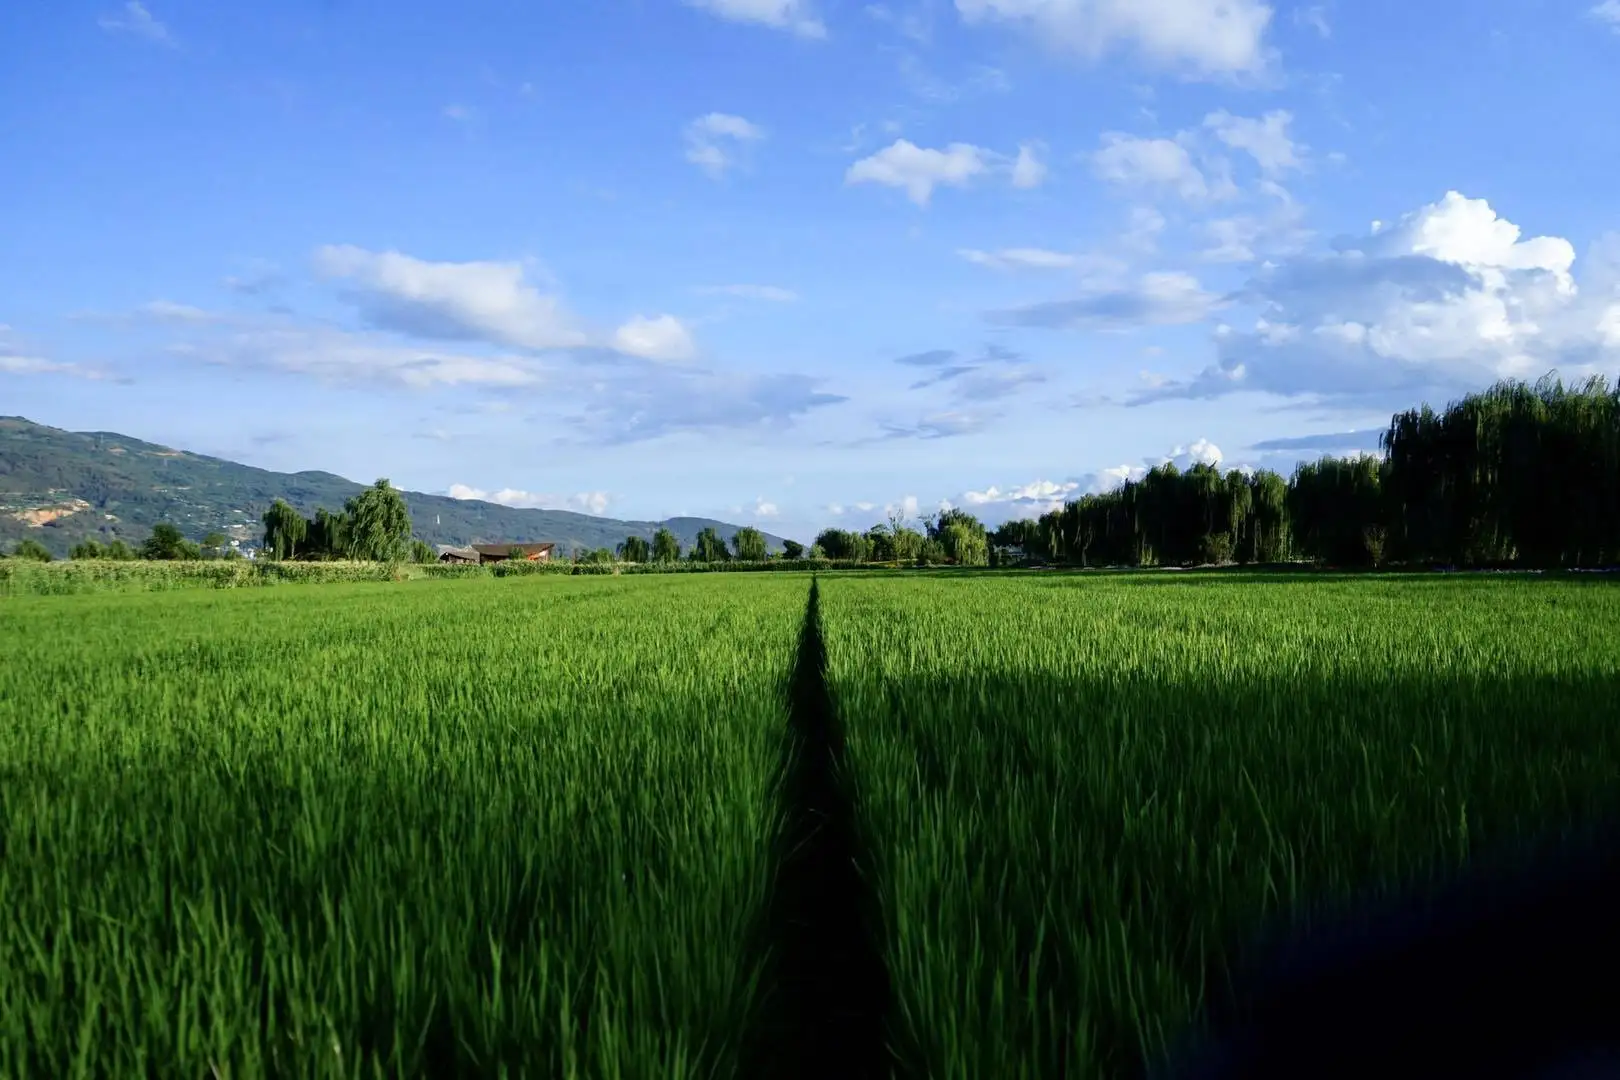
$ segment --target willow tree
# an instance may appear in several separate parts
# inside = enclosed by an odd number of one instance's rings
[[[281,560],[295,558],[299,546],[305,540],[309,523],[300,513],[284,500],[277,498],[261,518],[265,531],[263,547],[274,559]]]
[[[400,492],[393,488],[387,479],[379,479],[370,487],[345,503],[347,554],[353,558],[370,561],[385,562],[400,561],[407,551],[411,539],[412,525],[408,508]]]

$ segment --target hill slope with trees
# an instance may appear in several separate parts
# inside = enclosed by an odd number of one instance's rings
[[[15,417],[0,417],[0,548],[8,550],[23,540],[34,539],[59,558],[85,539],[141,545],[158,522],[172,522],[193,542],[215,532],[257,547],[264,533],[261,517],[279,497],[310,518],[323,508],[335,513],[367,486],[327,472],[280,473],[181,451],[108,432],[70,432]],[[625,521],[564,511],[512,508],[492,503],[404,491],[416,535],[434,545],[513,541],[552,541],[561,550],[615,548],[633,535],[650,541],[661,527],[668,528],[687,549],[707,527],[729,542],[740,527],[705,518],[679,517],[661,521]],[[765,533],[770,549],[780,550],[784,539]]]

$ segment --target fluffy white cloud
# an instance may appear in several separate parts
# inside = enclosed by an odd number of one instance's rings
[[[1603,0],[1590,9],[1591,16],[1610,25],[1616,32],[1620,34],[1620,0]]]
[[[1571,376],[1620,362],[1620,260],[1593,259],[1583,289],[1573,275],[1575,252],[1569,241],[1555,237],[1522,238],[1519,226],[1499,217],[1487,202],[1450,192],[1441,200],[1404,216],[1392,226],[1375,222],[1368,236],[1341,244],[1333,254],[1303,256],[1268,265],[1239,298],[1261,310],[1250,331],[1217,328],[1218,361],[1189,381],[1172,383],[1137,398],[1210,397],[1241,390],[1330,397],[1405,397],[1470,389],[1497,378],[1535,378],[1554,367]]]
[[[1302,167],[1300,148],[1290,138],[1288,131],[1293,116],[1286,110],[1271,111],[1259,118],[1243,118],[1221,110],[1206,116],[1205,125],[1226,146],[1250,154],[1267,176]]]
[[[1095,59],[1120,46],[1132,47],[1152,63],[1207,76],[1225,76],[1258,72],[1268,63],[1265,36],[1273,11],[1261,0],[956,0],[957,11],[968,24],[997,20],[1022,25],[1046,43]]]
[[[964,143],[953,143],[943,150],[921,148],[904,139],[899,139],[888,147],[851,165],[846,173],[845,184],[872,183],[903,189],[914,204],[926,207],[936,186],[965,186],[974,178],[988,172],[993,155],[979,147]]]
[[[661,361],[678,361],[690,359],[696,354],[696,346],[687,328],[674,316],[666,314],[654,317],[634,316],[614,332],[612,346],[620,352],[646,359]]]
[[[1173,463],[1182,471],[1199,464],[1219,467],[1223,459],[1223,455],[1219,447],[1204,438],[1200,438],[1189,445],[1176,447],[1162,459],[1160,463]]]
[[[958,254],[970,262],[995,270],[1007,270],[1026,269],[1049,270],[1072,268],[1078,264],[1079,258],[1072,254],[1035,248],[1008,248],[992,252],[974,249],[959,249]]]
[[[563,510],[600,516],[606,512],[610,502],[608,494],[600,491],[579,493],[565,496],[506,488],[495,491],[488,491],[458,483],[450,486],[446,493],[450,497],[460,500],[485,501],[513,508]]]
[[[1102,136],[1102,148],[1092,155],[1093,168],[1099,178],[1124,187],[1137,188],[1149,186],[1171,190],[1188,200],[1204,199],[1210,194],[1210,186],[1203,173],[1194,162],[1188,148],[1179,141],[1161,138],[1144,138],[1110,131]]]
[[[760,141],[765,134],[762,128],[739,116],[712,112],[689,123],[685,129],[686,160],[697,166],[712,178],[719,179],[735,164],[735,150],[739,145]]]
[[[772,302],[787,303],[798,301],[799,297],[797,293],[789,289],[767,285],[736,284],[720,286],[708,286],[697,288],[697,292],[709,295],[723,295],[746,299]]]
[[[102,15],[97,22],[103,29],[114,32],[127,32],[155,43],[172,47],[177,44],[167,27],[155,18],[140,0],[130,0],[122,6],[120,15]]]
[[[383,340],[374,335],[353,334],[333,329],[279,321],[239,328],[202,346],[186,342],[170,347],[171,354],[212,363],[280,370],[341,382],[383,382],[419,389],[450,386],[513,388],[540,383],[545,369],[531,358],[520,356],[485,356]]]
[[[1086,327],[1124,329],[1142,325],[1177,325],[1201,321],[1220,305],[1219,299],[1204,290],[1194,276],[1180,272],[1147,273],[1125,286],[1090,290],[1073,299],[1046,302],[990,313],[991,320],[1002,325],[1058,329]]]
[[[687,5],[731,21],[759,25],[790,32],[805,38],[820,39],[826,36],[825,24],[816,16],[810,0],[686,0]]]
[[[753,510],[753,516],[757,519],[766,519],[779,517],[779,509],[776,504],[761,497],[757,497]]]
[[[523,348],[542,349],[586,345],[588,337],[575,326],[556,298],[544,295],[526,282],[521,262],[429,262],[392,251],[376,253],[348,245],[328,245],[317,250],[314,265],[321,275],[351,282],[354,297],[375,325],[418,336],[457,339],[483,339]]]
[[[1260,215],[1249,214],[1206,221],[1199,229],[1212,244],[1201,253],[1202,258],[1210,262],[1231,263],[1251,262],[1263,256],[1294,255],[1303,249],[1311,234],[1303,225],[1303,215],[1297,204],[1287,201],[1271,213]]]
[[[1036,480],[1028,484],[1002,489],[992,486],[982,491],[967,491],[962,494],[961,501],[981,514],[1002,518],[1033,518],[1062,507],[1066,500],[1074,497],[1082,485],[1074,481]]]
[[[1025,143],[1020,145],[1019,151],[1012,167],[1011,182],[1016,189],[1032,189],[1042,185],[1048,174],[1048,167],[1040,160],[1038,144]]]

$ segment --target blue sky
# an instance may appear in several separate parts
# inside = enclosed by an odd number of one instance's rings
[[[0,411],[67,428],[110,430],[279,470],[322,469],[418,489],[641,518],[704,513],[796,536],[952,503],[994,520],[1029,514],[1167,459],[1286,469],[1303,456],[1368,449],[1393,410],[1425,400],[1437,404],[1501,377],[1620,372],[1620,0],[1338,0],[597,0],[581,3],[290,0],[272,5],[60,1],[0,8]]]

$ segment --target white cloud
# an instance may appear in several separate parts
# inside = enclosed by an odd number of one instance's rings
[[[489,491],[457,483],[450,486],[446,493],[449,497],[460,500],[483,501],[513,508],[530,509],[565,510],[601,517],[608,508],[611,499],[606,492],[597,491],[578,493],[566,496],[544,493],[537,493],[511,488]]]
[[[392,251],[377,253],[347,245],[321,247],[315,254],[316,270],[324,276],[352,281],[356,298],[370,319],[381,327],[424,337],[484,339],[531,350],[586,345],[588,336],[576,328],[556,298],[544,295],[526,282],[521,262],[428,262]]]
[[[1325,7],[1320,4],[1306,7],[1296,8],[1294,12],[1294,24],[1315,30],[1319,37],[1323,39],[1329,38],[1333,32],[1328,19]],[[1620,10],[1620,0],[1609,0],[1609,2],[1617,5]]]
[[[1061,508],[1065,501],[1075,496],[1082,486],[1076,481],[1059,482],[1039,479],[1027,484],[1011,487],[1005,490],[992,486],[982,491],[966,491],[960,497],[964,505],[975,508],[978,512],[1000,518],[1033,518]]]
[[[189,323],[207,322],[216,320],[218,316],[197,307],[164,300],[155,300],[142,305],[138,311],[143,314],[162,321]]]
[[[1274,110],[1259,118],[1243,118],[1221,110],[1208,115],[1203,123],[1227,147],[1249,153],[1268,177],[1301,166],[1300,148],[1291,139],[1287,132],[1293,116],[1287,110]]]
[[[1030,189],[1040,186],[1047,177],[1048,169],[1038,156],[1039,146],[1032,143],[1025,143],[1020,145],[1019,151],[1012,170],[1012,183],[1015,188]]]
[[[1286,259],[1265,267],[1239,299],[1261,310],[1250,331],[1217,328],[1218,361],[1190,380],[1173,383],[1137,398],[1212,397],[1242,389],[1328,398],[1375,397],[1379,399],[1466,390],[1499,378],[1535,378],[1553,368],[1573,377],[1620,362],[1620,336],[1610,332],[1620,321],[1620,276],[1600,257],[1591,261],[1584,289],[1574,278],[1575,250],[1568,241],[1557,237],[1522,238],[1519,226],[1499,217],[1487,202],[1450,192],[1441,200],[1404,216],[1391,227],[1378,223],[1361,239],[1342,243],[1335,253]]]
[[[96,381],[106,380],[112,377],[106,372],[96,368],[89,368],[74,363],[50,360],[27,351],[8,325],[0,323],[0,374],[19,375],[62,375]]]
[[[800,298],[794,290],[768,285],[735,284],[733,285],[699,287],[696,291],[702,294],[731,296],[743,299],[783,303],[795,302]]]
[[[203,347],[188,343],[170,347],[173,355],[200,359],[206,362],[276,369],[341,382],[384,382],[417,389],[451,386],[514,388],[541,383],[546,370],[530,358],[521,356],[483,356],[399,343],[374,336],[282,322],[273,322],[239,328]]]
[[[448,119],[460,123],[467,123],[475,119],[475,112],[470,107],[457,104],[453,104],[443,107],[441,114]]]
[[[757,497],[753,511],[753,516],[757,519],[764,519],[779,517],[779,509],[776,504],[767,500],[763,497]]]
[[[1003,325],[1054,329],[1088,327],[1124,329],[1142,325],[1177,325],[1201,321],[1220,305],[1220,299],[1205,291],[1194,276],[1180,272],[1147,273],[1127,285],[1099,288],[1085,292],[1075,299],[1045,302],[992,313],[991,320]]]
[[[1608,23],[1616,32],[1620,34],[1620,0],[1604,0],[1590,9],[1590,15],[1599,20]]]
[[[1035,269],[1042,270],[1065,269],[1075,267],[1080,259],[1072,254],[1035,248],[1008,248],[993,252],[971,249],[959,249],[958,254],[965,259],[978,265],[997,270]]]
[[[121,15],[102,15],[97,21],[103,29],[114,32],[127,32],[143,38],[154,43],[174,47],[177,43],[166,26],[155,18],[140,0],[131,0],[123,5]]]
[[[1131,188],[1146,186],[1166,188],[1189,200],[1203,199],[1210,194],[1210,185],[1182,142],[1161,138],[1143,138],[1117,132],[1107,132],[1102,137],[1103,147],[1092,156],[1093,169],[1098,177],[1112,183]]]
[[[1206,76],[1225,76],[1257,73],[1267,66],[1265,36],[1273,11],[1260,0],[956,0],[956,7],[964,21],[970,24],[998,20],[1021,25],[1047,43],[1094,60],[1120,46],[1133,47],[1152,64]]]
[[[1223,455],[1219,447],[1204,438],[1200,438],[1189,445],[1176,447],[1161,460],[1161,464],[1175,464],[1179,470],[1184,471],[1198,464],[1219,467],[1223,459]]]
[[[765,135],[764,129],[739,116],[715,112],[711,112],[689,123],[684,130],[687,161],[697,166],[712,178],[719,179],[736,164],[735,150],[739,145],[761,141]]]
[[[921,148],[904,139],[899,139],[888,147],[851,165],[846,173],[845,184],[874,183],[903,189],[916,205],[926,208],[936,185],[965,186],[974,178],[987,172],[992,154],[979,147],[964,143],[953,143],[943,150]]]
[[[634,316],[616,330],[612,340],[613,347],[619,351],[646,359],[662,361],[680,361],[692,358],[696,352],[696,346],[687,328],[674,316],[666,314],[654,317]]]
[[[1246,215],[1207,221],[1199,228],[1212,244],[1201,253],[1201,257],[1209,262],[1228,263],[1252,262],[1263,256],[1293,255],[1302,250],[1311,234],[1303,225],[1303,215],[1298,206],[1290,201],[1266,216]]]
[[[100,380],[106,378],[104,373],[67,362],[52,361],[36,356],[6,353],[0,353],[0,373],[16,375],[49,374],[58,374],[94,380]]]
[[[759,25],[790,32],[805,38],[820,39],[826,36],[825,24],[816,16],[810,0],[684,0],[689,6],[706,11],[729,21]]]

